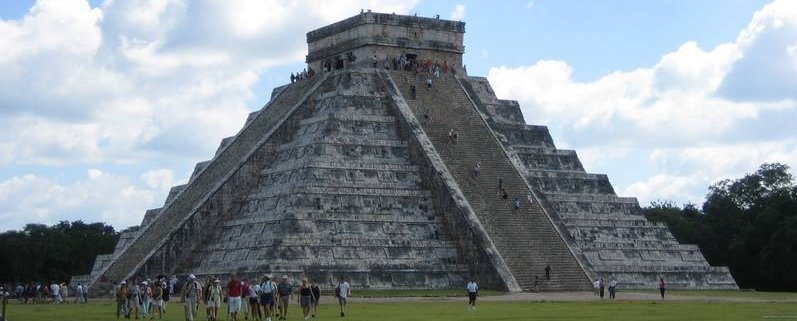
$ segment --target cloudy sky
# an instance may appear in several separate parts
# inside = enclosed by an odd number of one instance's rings
[[[53,223],[62,220],[107,221],[119,229],[139,223],[146,209],[160,207],[171,186],[186,182],[196,162],[210,159],[222,138],[238,132],[248,113],[264,106],[272,88],[285,83],[291,71],[302,69],[307,31],[358,13],[362,8],[467,21],[465,62],[471,75],[487,76],[501,98],[519,100],[528,123],[548,125],[559,148],[576,149],[588,171],[608,174],[619,195],[638,197],[643,206],[654,200],[672,200],[678,203],[702,201],[708,184],[755,170],[763,162],[782,162],[797,168],[797,1],[718,0],[712,1],[502,1],[500,6],[484,1],[353,0],[329,1],[115,0],[0,0],[0,231],[19,228],[30,222]]]

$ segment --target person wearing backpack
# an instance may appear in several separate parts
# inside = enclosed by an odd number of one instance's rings
[[[338,297],[340,308],[340,316],[343,317],[345,316],[345,311],[347,304],[347,300],[351,293],[351,288],[349,283],[342,276],[339,283],[335,289],[335,295],[337,299]]]
[[[267,321],[271,321],[277,288],[276,284],[270,280],[272,275],[265,275],[262,282],[260,286],[260,303],[263,307],[265,320]]]
[[[117,289],[115,294],[116,298],[117,306],[116,311],[117,309],[117,319],[119,319],[122,314],[125,318],[129,318],[128,303],[128,290],[127,286],[126,281],[121,281],[121,282]]]

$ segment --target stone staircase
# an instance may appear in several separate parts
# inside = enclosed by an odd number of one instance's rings
[[[180,192],[169,199],[159,214],[141,227],[133,239],[128,242],[115,258],[93,277],[90,285],[99,291],[111,286],[111,282],[98,282],[102,275],[110,281],[118,282],[135,274],[158,249],[166,243],[170,235],[209,198],[211,194],[217,191],[226,179],[234,173],[259,145],[265,134],[274,129],[285,116],[290,113],[295,104],[318,83],[323,83],[326,77],[319,76],[310,80],[294,83],[278,92],[264,109],[248,121],[245,127],[231,140],[221,146],[214,159],[192,177],[189,183]],[[189,256],[191,251],[185,251],[176,255]],[[193,235],[201,239],[202,235]]]
[[[523,290],[557,291],[590,289],[589,278],[535,198],[533,203],[529,201],[530,190],[455,77],[450,74],[443,74],[435,80],[432,89],[425,88],[423,75],[416,76],[411,72],[391,71],[390,75],[408,104],[422,124],[423,129],[459,185],[463,193],[494,241],[498,250]],[[449,143],[448,134],[451,129],[458,130],[458,143]],[[499,193],[498,184],[499,176],[509,197],[505,201]],[[546,281],[544,270],[547,265],[551,267],[551,279]],[[411,99],[410,85],[415,85],[417,89],[416,99]],[[520,209],[515,210],[512,201],[516,197],[521,201]],[[473,173],[477,162],[481,166],[478,176]]]

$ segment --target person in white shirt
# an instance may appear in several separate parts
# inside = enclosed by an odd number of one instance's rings
[[[351,287],[347,281],[342,276],[340,283],[336,287],[336,297],[338,298],[340,307],[340,316],[343,317],[345,316],[345,309],[347,304],[347,300],[351,293]]]
[[[600,280],[598,279],[596,279],[593,283],[593,295],[599,295],[600,284]]]
[[[472,279],[467,283],[468,299],[469,299],[468,304],[470,310],[476,310],[476,298],[478,294],[479,287],[477,283]]]
[[[53,303],[61,303],[60,287],[57,283],[53,282],[50,286],[50,289]]]
[[[262,320],[262,315],[260,311],[259,296],[261,290],[259,284],[255,283],[249,285],[249,305],[251,313],[253,320]]]

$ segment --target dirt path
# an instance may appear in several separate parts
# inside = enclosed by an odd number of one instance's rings
[[[504,295],[488,296],[479,297],[479,301],[494,302],[515,302],[556,301],[560,302],[577,301],[597,301],[601,300],[590,292],[554,292],[550,293],[513,293]],[[707,295],[666,295],[666,301],[693,301],[716,302],[747,302],[754,303],[777,302],[792,302],[797,303],[797,299],[776,299],[718,296]],[[383,298],[351,298],[352,301],[367,303],[423,302],[454,302],[465,301],[466,297],[405,297]],[[652,292],[617,292],[617,299],[627,301],[657,301],[661,300],[659,294]],[[608,300],[608,295],[602,300]]]

